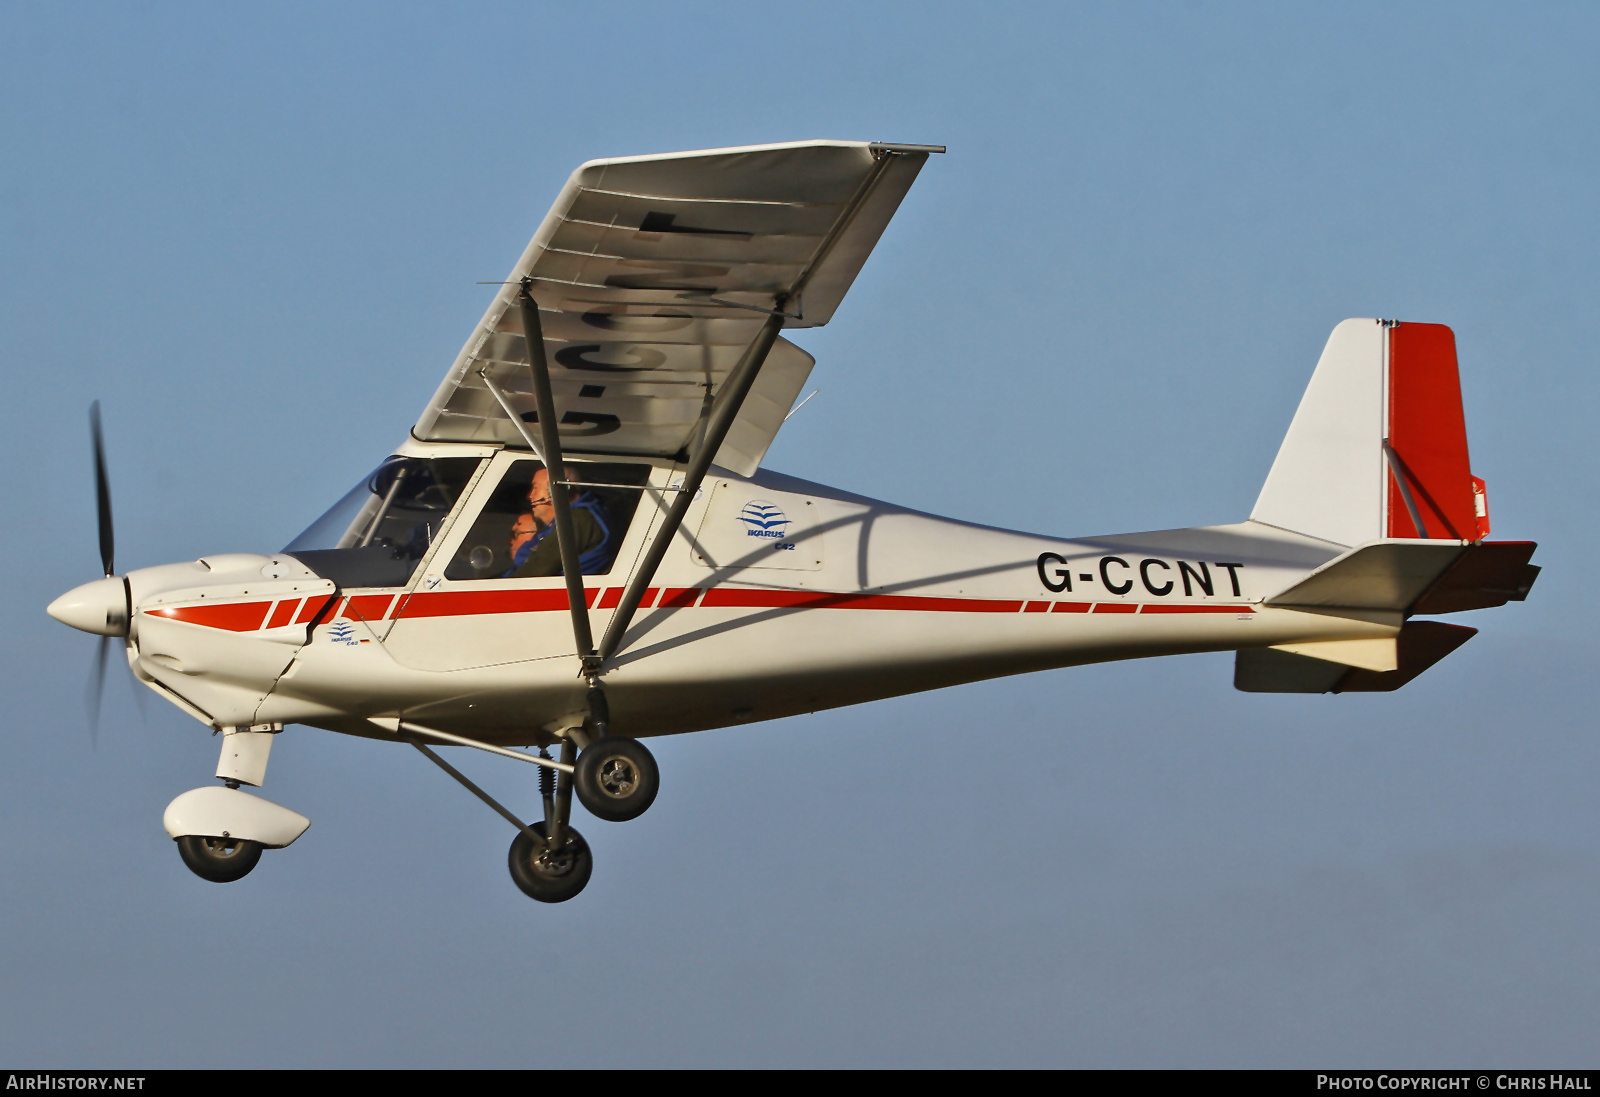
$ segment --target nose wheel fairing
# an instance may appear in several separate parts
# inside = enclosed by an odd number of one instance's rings
[[[247,840],[269,849],[283,848],[293,843],[310,825],[310,820],[291,810],[236,788],[207,786],[181,794],[169,804],[163,815],[163,827],[173,839],[191,836],[210,836]]]

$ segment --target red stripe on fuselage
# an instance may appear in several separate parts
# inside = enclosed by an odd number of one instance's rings
[[[665,588],[658,608],[839,609],[917,612],[1028,613],[1195,614],[1254,613],[1250,605],[1212,604],[1054,602],[909,595],[868,594],[762,588],[718,587],[710,588]],[[341,601],[340,615],[371,621],[381,620],[392,611],[395,619],[410,619],[560,611],[569,608],[564,588],[545,589],[417,592],[403,598],[397,595],[357,595]],[[230,631],[254,631],[261,628],[271,602],[213,604],[145,610],[149,614]],[[281,627],[293,621],[300,625],[318,618],[338,596],[311,597],[302,604],[289,599],[279,603],[264,627]],[[591,608],[612,609],[620,603],[622,588],[586,588],[586,601]],[[657,588],[647,588],[639,608],[650,608],[656,599]]]
[[[1146,603],[1141,611],[1143,614],[1204,613],[1250,613],[1254,612],[1248,605],[1186,604],[1174,604]]]
[[[282,627],[288,625],[293,618],[295,610],[300,605],[300,600],[294,599],[286,599],[279,602],[268,621],[265,627],[269,629]]]
[[[701,607],[777,608],[782,607],[932,611],[937,612],[1018,612],[1023,604],[1018,601],[890,595],[875,595],[721,587],[708,590]]]
[[[396,596],[387,594],[381,595],[367,595],[350,597],[343,610],[343,616],[368,621],[383,620]]]
[[[146,614],[206,627],[237,632],[255,631],[261,628],[271,602],[251,602],[245,603],[208,604],[144,610]]]
[[[309,623],[317,619],[329,606],[338,595],[331,594],[324,597],[311,596],[307,598],[302,608],[295,618],[294,623],[299,624]]]
[[[424,592],[414,594],[407,600],[397,618],[416,618],[568,610],[569,604],[565,589],[551,589]],[[586,601],[592,606],[598,588],[588,588]]]

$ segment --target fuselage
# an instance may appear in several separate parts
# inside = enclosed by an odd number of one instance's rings
[[[998,676],[1099,661],[1291,643],[1394,636],[1398,622],[1364,621],[1264,606],[1261,602],[1339,554],[1341,547],[1256,523],[1111,536],[1060,538],[979,527],[764,471],[749,479],[722,473],[706,479],[605,677],[615,731],[637,737],[759,721]],[[497,487],[530,454],[494,447],[411,445],[403,457],[473,457],[478,463],[409,575],[366,587],[325,577],[292,553],[224,555],[128,572],[130,663],[140,680],[215,728],[302,723],[362,735],[384,735],[373,721],[396,717],[502,744],[541,744],[583,721],[585,703],[563,579],[460,575],[472,538],[482,539]],[[607,457],[647,478],[607,573],[584,577],[595,633],[602,631],[667,502],[677,467],[670,462]]]

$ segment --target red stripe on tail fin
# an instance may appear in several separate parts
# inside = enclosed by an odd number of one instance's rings
[[[1389,329],[1389,443],[1399,459],[1400,468],[1391,468],[1388,480],[1387,536],[1398,538],[1424,537],[1474,541],[1482,536],[1468,452],[1453,331],[1448,326],[1405,322]],[[1411,500],[1425,528],[1418,530],[1398,477],[1404,476]],[[1482,526],[1487,527],[1486,506]]]

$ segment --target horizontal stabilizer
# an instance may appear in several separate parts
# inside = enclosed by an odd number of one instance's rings
[[[1486,542],[1464,546],[1443,543],[1431,544],[1413,540],[1375,543],[1358,548],[1325,564],[1296,585],[1265,600],[1268,605],[1333,613],[1342,610],[1384,611],[1431,615],[1494,607],[1525,599],[1540,570],[1528,562],[1537,546],[1535,542]]]
[[[1413,613],[1430,615],[1496,607],[1511,601],[1524,601],[1541,569],[1528,562],[1537,546],[1535,542],[1485,542],[1469,546],[1461,556],[1412,608]]]
[[[1270,650],[1287,652],[1345,666],[1377,671],[1392,671],[1398,669],[1398,651],[1396,637],[1383,638],[1353,639],[1274,645]]]
[[[1408,622],[1397,637],[1397,669],[1390,671],[1367,670],[1276,649],[1250,649],[1237,651],[1234,684],[1237,691],[1261,693],[1310,693],[1387,692],[1401,688],[1475,635],[1476,629],[1439,622]]]
[[[1318,610],[1352,609],[1406,612],[1443,578],[1465,551],[1462,545],[1450,543],[1429,544],[1414,542],[1381,542],[1360,547],[1331,561],[1294,586],[1266,600],[1267,605]]]

